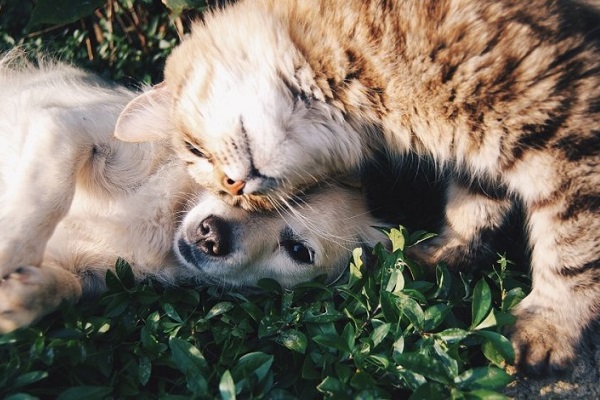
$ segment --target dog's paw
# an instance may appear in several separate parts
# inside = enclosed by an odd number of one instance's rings
[[[518,320],[507,332],[512,342],[515,353],[515,364],[519,372],[536,376],[551,374],[559,374],[565,371],[574,361],[580,341],[580,333],[577,328],[556,322],[551,313],[545,312],[535,312],[524,309],[519,309],[514,313]]]
[[[43,306],[39,300],[39,293],[44,285],[44,277],[40,267],[32,266],[22,266],[3,277],[0,281],[0,332],[5,333],[30,324],[43,312]]]
[[[17,268],[12,272],[4,276],[0,282],[0,333],[6,333],[21,327],[29,325],[58,307],[62,301],[75,301],[81,297],[81,284],[73,274],[57,266],[45,265],[40,267],[27,265]]]

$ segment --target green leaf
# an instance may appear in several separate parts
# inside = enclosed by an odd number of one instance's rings
[[[443,304],[436,304],[425,309],[423,316],[423,327],[425,331],[431,331],[438,327],[445,319],[453,308],[449,305]]]
[[[412,298],[402,293],[396,293],[392,294],[392,298],[400,311],[418,330],[422,331],[423,327],[424,313],[420,305]],[[383,291],[382,296],[386,293]]]
[[[262,310],[254,304],[247,301],[244,302],[240,304],[241,308],[255,321],[260,321],[263,316],[264,315]]]
[[[402,272],[399,268],[394,267],[390,270],[387,282],[385,286],[384,290],[390,292],[394,292],[401,291],[405,286],[405,281],[404,276]]]
[[[176,15],[180,15],[183,11],[188,10],[201,10],[207,7],[207,0],[161,0],[164,5],[168,8]]]
[[[148,382],[150,378],[152,371],[152,365],[150,360],[147,356],[143,356],[139,358],[138,367],[138,380],[144,387]]]
[[[500,393],[491,390],[481,389],[476,390],[467,392],[467,397],[466,395],[467,400],[474,400],[478,399],[483,400],[509,400],[510,398]]]
[[[400,305],[398,301],[396,301],[397,297],[393,294],[389,292],[381,292],[380,297],[380,304],[385,321],[397,321],[401,314]]]
[[[3,400],[39,400],[39,398],[25,393],[15,393],[4,398]]]
[[[115,272],[110,269],[109,268],[106,272],[105,277],[105,281],[108,289],[118,291],[126,289],[118,277]]]
[[[259,338],[263,338],[272,336],[278,333],[284,324],[278,316],[266,316],[259,321],[258,335]]]
[[[458,343],[470,335],[470,332],[463,329],[457,328],[450,328],[435,334],[439,338],[450,344]]]
[[[360,390],[369,390],[373,388],[377,387],[377,383],[370,374],[362,370],[358,370],[352,377],[350,381],[350,385],[355,389]]]
[[[443,386],[435,382],[426,382],[418,387],[412,394],[408,399],[411,400],[443,400],[448,398],[447,390],[444,390]]]
[[[280,334],[277,340],[278,343],[289,349],[299,353],[303,354],[305,353],[308,341],[306,336],[301,332],[296,330],[290,329]]]
[[[484,355],[489,356],[489,360],[498,364],[499,356],[505,360],[510,364],[514,364],[514,350],[510,341],[504,336],[496,332],[482,330],[475,333],[484,338],[488,344],[484,350]]]
[[[517,287],[508,291],[505,295],[502,302],[502,310],[507,312],[515,308],[526,296],[525,292],[522,287]]]
[[[447,384],[451,381],[447,373],[447,370],[445,366],[436,356],[430,355],[426,355],[419,353],[404,353],[400,354],[397,354],[393,357],[398,364],[414,373],[418,374],[440,383]]]
[[[268,278],[262,278],[257,282],[257,286],[262,289],[266,292],[269,292],[275,294],[279,294],[283,293],[283,289],[280,284],[276,281],[272,279]]]
[[[386,356],[378,354],[370,354],[364,359],[368,362],[377,368],[379,368],[383,370],[387,370],[387,369],[391,363],[389,359]]]
[[[236,400],[236,392],[235,383],[229,370],[226,370],[221,377],[219,384],[219,391],[223,400]]]
[[[346,324],[342,333],[342,337],[346,342],[349,349],[353,349],[355,345],[356,337],[356,333],[354,328],[352,324],[350,322]]]
[[[393,351],[392,355],[395,357],[397,354],[401,354],[404,352],[405,344],[405,340],[404,336],[400,335],[399,335],[393,344]]]
[[[436,275],[437,289],[434,295],[434,298],[439,299],[447,299],[452,289],[452,277],[448,268],[444,265],[438,264],[436,267]]]
[[[398,374],[402,379],[408,388],[414,391],[418,389],[422,385],[426,383],[427,381],[425,377],[410,370],[401,368],[398,368],[397,371]]]
[[[74,400],[87,399],[85,400],[103,399],[110,396],[113,392],[113,390],[111,387],[101,386],[75,386],[67,389],[58,395],[57,400]]]
[[[48,372],[44,371],[32,371],[23,374],[17,377],[12,385],[16,388],[29,385],[33,383],[37,382],[48,377]]]
[[[162,305],[161,303],[162,310],[163,309],[168,317],[175,321],[179,323],[183,323],[183,319],[182,319],[173,305],[169,303],[163,303]]]
[[[370,336],[370,338],[373,343],[373,348],[377,347],[385,338],[389,332],[391,328],[391,324],[389,323],[383,323],[375,328],[373,332]]]
[[[484,320],[479,323],[476,327],[472,328],[474,330],[479,330],[483,329],[497,326],[497,322],[496,315],[494,309],[491,309],[489,313],[485,318]]]
[[[348,347],[348,343],[340,336],[336,334],[323,334],[312,337],[313,341],[323,346],[333,348],[339,350],[343,352],[349,353],[353,350]]]
[[[216,316],[218,316],[226,313],[232,310],[235,306],[233,303],[229,302],[222,302],[218,303],[209,310],[205,317],[208,320]]]
[[[237,390],[249,390],[257,384],[254,382],[261,382],[267,378],[274,359],[274,356],[261,352],[252,352],[241,357],[231,371],[231,375],[236,383]]]
[[[84,0],[80,1],[60,0],[38,0],[33,10],[27,27],[30,29],[43,24],[62,25],[74,22],[82,18],[92,14],[95,10],[104,4],[104,0]]]
[[[116,262],[115,267],[116,273],[118,277],[125,287],[129,289],[133,288],[135,285],[135,278],[131,266],[123,259],[119,258]]]
[[[409,245],[415,245],[419,243],[434,237],[438,235],[437,234],[421,230],[420,230],[413,232],[409,237]]]
[[[199,349],[183,339],[173,337],[169,339],[169,346],[174,364],[179,370],[185,373],[187,380],[187,385],[190,390],[197,395],[201,395],[206,393],[208,389],[208,385],[206,379],[203,374],[209,374],[208,364]]]
[[[116,317],[120,316],[125,313],[130,306],[130,295],[126,292],[121,292],[109,297],[105,297],[104,299],[111,300],[106,307],[106,310],[104,316],[109,317]]]
[[[334,377],[328,376],[317,386],[317,390],[322,393],[329,394],[338,395],[342,395],[347,394],[345,386],[341,381]]]
[[[502,389],[509,383],[512,381],[512,377],[503,370],[495,367],[480,367],[465,371],[464,373],[454,379],[456,385],[463,390],[490,389]]]
[[[140,290],[135,292],[135,299],[140,303],[146,305],[152,304],[156,302],[160,299],[160,297],[157,293],[147,290]]]
[[[345,318],[344,314],[336,309],[335,306],[329,303],[325,303],[324,306],[325,310],[321,310],[318,303],[312,306],[302,314],[302,318],[303,322],[308,322],[321,324],[329,322],[334,322]]]
[[[395,252],[397,250],[404,250],[406,243],[404,232],[398,229],[394,228],[393,228],[389,230],[388,236],[391,241],[392,245],[392,252]],[[402,228],[400,229],[404,230],[406,229]]]
[[[487,282],[482,278],[476,285],[473,292],[472,309],[472,320],[471,329],[476,326],[479,325],[488,314],[491,308],[491,302],[492,300],[491,291]]]
[[[433,344],[433,349],[438,358],[441,362],[446,368],[446,371],[449,377],[454,377],[459,374],[459,369],[458,360],[455,358],[456,356],[452,350],[448,348],[444,342],[439,340],[435,340]]]
[[[348,284],[351,286],[362,279],[363,276],[361,270],[363,263],[362,257],[363,249],[360,247],[356,247],[352,252],[352,260],[350,263],[349,271],[350,271]]]
[[[157,355],[161,350],[161,345],[148,326],[143,326],[140,332],[140,337],[143,348],[150,354]]]

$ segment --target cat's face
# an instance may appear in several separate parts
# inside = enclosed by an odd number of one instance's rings
[[[272,208],[274,204],[290,198],[307,187],[342,172],[347,172],[357,165],[359,157],[355,136],[347,134],[348,127],[341,112],[325,102],[323,94],[316,84],[310,68],[304,64],[299,56],[279,57],[276,52],[262,48],[252,52],[252,42],[238,54],[235,49],[225,54],[203,46],[207,39],[193,36],[175,50],[168,60],[165,75],[166,85],[172,96],[170,118],[173,125],[173,143],[178,155],[188,163],[190,172],[200,183],[229,198],[230,202],[248,209],[261,208]]]
[[[191,36],[182,42],[169,57],[165,71],[165,83],[145,94],[146,100],[126,110],[125,114],[147,114],[146,121],[168,121],[168,126],[147,130],[168,132],[177,155],[187,163],[189,172],[201,185],[220,195],[228,202],[250,210],[272,208],[291,199],[307,187],[342,173],[346,175],[359,164],[363,151],[358,135],[349,134],[351,128],[342,111],[330,105],[316,81],[315,74],[285,35],[275,35],[276,27],[261,29],[246,26],[250,31],[245,40],[240,40],[240,34],[224,24],[212,24],[208,30],[202,25],[196,26]],[[121,128],[129,117],[121,117],[117,127],[117,137],[130,141]],[[137,133],[142,122],[138,120],[130,124]],[[260,25],[275,22],[255,18]]]

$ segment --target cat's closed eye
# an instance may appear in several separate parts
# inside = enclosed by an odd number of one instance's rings
[[[185,142],[185,146],[188,151],[194,155],[198,157],[207,159],[209,157],[204,152],[192,144],[186,141]]]

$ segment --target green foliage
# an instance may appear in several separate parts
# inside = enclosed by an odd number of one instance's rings
[[[165,59],[182,35],[187,31],[190,19],[198,15],[208,4],[205,0],[104,0],[1,0],[0,5],[0,51],[4,52],[15,46],[20,46],[33,54],[38,53],[71,62],[94,71],[102,76],[128,84],[136,84],[141,81],[147,84],[160,81]]]
[[[513,319],[508,313],[522,295],[520,277],[507,271],[507,261],[502,257],[493,268],[480,276],[452,273],[442,265],[438,266],[435,279],[428,280],[420,267],[405,258],[403,248],[419,238],[410,237],[404,229],[390,231],[395,250],[391,252],[378,245],[374,252],[379,261],[371,271],[361,262],[361,249],[355,250],[346,280],[329,287],[317,280],[299,285],[293,290],[284,290],[274,281],[262,281],[259,293],[222,292],[214,288],[162,288],[149,281],[135,285],[130,268],[122,261],[105,277],[109,290],[97,301],[74,307],[66,306],[37,325],[0,337],[0,396],[7,398],[56,397],[60,399],[81,398],[304,398],[461,398],[504,398],[498,393],[511,379],[502,368],[513,359],[512,346],[500,332]]]

